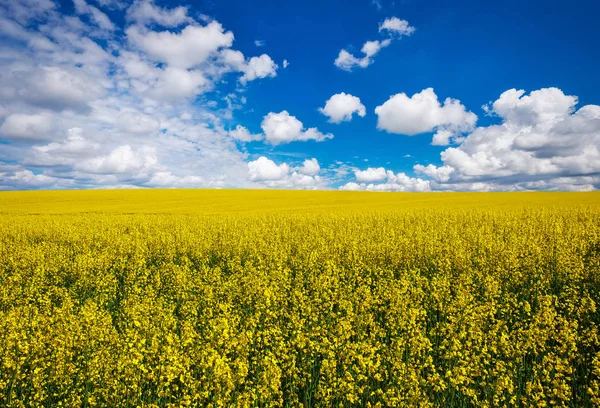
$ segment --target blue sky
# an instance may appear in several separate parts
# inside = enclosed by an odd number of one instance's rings
[[[304,188],[388,191],[420,191],[591,190],[600,188],[600,93],[598,33],[594,19],[600,12],[600,6],[590,1],[450,2],[418,0],[268,2],[264,1],[210,1],[184,2],[108,0],[0,0],[0,189],[180,187]]]

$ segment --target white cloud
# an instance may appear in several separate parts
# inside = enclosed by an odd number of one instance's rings
[[[219,55],[219,59],[224,63],[224,67],[221,68],[224,70],[230,69],[239,72],[244,72],[247,66],[246,59],[243,53],[239,51],[230,49],[226,49],[221,51]]]
[[[215,20],[204,26],[196,25],[189,25],[182,29],[180,33],[165,31],[158,32],[145,30],[138,26],[131,26],[126,31],[129,41],[156,61],[166,63],[170,66],[184,69],[198,66],[206,61],[220,49],[229,48],[233,41],[233,32],[225,31],[222,25]]]
[[[363,118],[366,114],[366,109],[358,97],[342,92],[330,97],[326,103],[324,108],[319,108],[319,112],[329,117],[329,121],[333,123],[340,123],[343,121],[350,121],[354,112]]]
[[[450,176],[453,171],[454,173],[454,168],[448,166],[444,166],[438,167],[431,164],[426,166],[418,164],[413,167],[414,171],[419,174],[423,174],[428,176],[439,182],[444,182],[448,181]]]
[[[315,128],[311,128],[304,130],[303,124],[296,117],[292,116],[285,110],[279,113],[275,113],[271,112],[263,118],[261,126],[265,134],[265,137],[268,142],[274,145],[296,141],[303,141],[314,140],[318,142],[333,138],[333,134],[324,134],[320,132]]]
[[[366,68],[374,62],[374,57],[382,49],[390,45],[393,38],[398,38],[411,35],[416,30],[406,20],[402,20],[395,17],[385,19],[380,25],[379,32],[393,35],[391,37],[383,40],[366,41],[363,45],[361,49],[363,56],[357,57],[345,49],[343,49],[339,52],[338,56],[334,62],[334,65],[342,70],[349,71],[356,67]]]
[[[237,125],[235,129],[229,131],[228,134],[233,138],[242,142],[248,142],[261,140],[264,136],[260,134],[253,134],[245,127],[241,125]]]
[[[318,174],[320,171],[320,167],[316,159],[305,160],[302,166],[295,168],[286,163],[278,165],[267,157],[262,156],[257,159],[248,163],[248,177],[250,181],[258,183],[262,186],[274,188],[290,188],[313,189],[325,186],[324,182]]]
[[[149,170],[157,164],[158,160],[155,147],[145,146],[141,147],[136,150],[132,149],[130,145],[124,145],[116,148],[106,156],[102,156],[87,160],[75,166],[80,170],[90,173],[105,174],[122,174],[127,173],[132,174],[145,170]]]
[[[279,165],[277,165],[272,161],[261,155],[257,160],[249,162],[248,165],[249,179],[252,181],[263,181],[280,180],[284,178],[288,175],[290,168],[286,163]]]
[[[484,106],[484,110],[491,114],[495,114],[512,124],[524,126],[530,126],[538,124],[553,124],[566,118],[569,114],[573,112],[574,107],[577,103],[577,97],[565,95],[559,88],[545,88],[539,90],[533,91],[530,95],[526,95],[524,90],[511,89],[502,93],[498,100],[489,105]]]
[[[356,180],[360,182],[370,182],[379,181],[383,180],[387,178],[387,174],[385,168],[381,167],[379,168],[368,168],[365,170],[355,170],[354,172]]]
[[[183,98],[189,98],[202,93],[208,89],[212,84],[204,75],[201,71],[195,70],[188,70],[176,67],[166,67],[158,76],[153,88],[147,93],[159,100],[175,100]]]
[[[154,23],[166,27],[176,27],[186,23],[193,23],[193,19],[188,16],[188,7],[180,6],[169,9],[156,6],[152,0],[142,0],[140,1],[135,1],[127,11],[126,17],[128,21],[139,23],[137,24],[148,25]]]
[[[443,129],[438,129],[436,133],[434,134],[432,139],[431,144],[437,146],[445,146],[449,145],[453,143],[459,143],[464,139],[458,134],[452,130],[441,128]]]
[[[48,140],[53,138],[56,127],[53,119],[51,115],[47,113],[33,114],[24,114],[14,113],[7,117],[0,128],[0,134],[9,139],[20,141],[31,141]]]
[[[265,45],[265,41],[263,40],[255,40],[254,43],[256,47],[263,47]]]
[[[19,170],[10,175],[6,173],[0,172],[0,190],[6,190],[9,186],[13,189],[21,189],[44,188],[46,189],[51,188],[65,188],[72,187],[74,184],[73,180],[66,180],[41,174],[35,174],[30,170]]]
[[[270,77],[275,77],[278,66],[267,54],[263,54],[258,57],[252,57],[245,68],[244,73],[240,80],[243,83],[257,79],[261,78]]]
[[[175,187],[179,188],[188,187],[200,187],[206,185],[206,181],[202,177],[189,175],[183,177],[174,175],[169,171],[161,171],[155,173],[150,180],[145,185],[153,187]]]
[[[411,136],[427,132],[437,131],[439,133],[434,136],[434,144],[449,144],[451,138],[459,139],[461,133],[473,130],[478,117],[473,113],[466,110],[459,100],[448,98],[441,105],[433,88],[427,88],[409,98],[404,92],[392,96],[383,104],[375,109],[378,119],[377,128],[388,132]]]
[[[89,156],[93,156],[100,147],[100,144],[84,138],[81,128],[75,127],[68,130],[66,140],[59,142],[53,142],[46,145],[39,145],[33,146],[31,153],[24,159],[24,164],[38,167],[67,166],[72,166]]]
[[[321,169],[318,161],[314,158],[310,159],[308,159],[304,161],[302,166],[298,168],[297,169],[298,172],[304,175],[310,176],[314,176],[318,174],[319,173]]]
[[[402,172],[396,174],[389,170],[382,168],[373,169],[369,168],[363,171],[355,170],[355,177],[358,182],[349,182],[341,186],[340,189],[354,191],[362,190],[367,191],[390,191],[413,192],[420,192],[431,191],[431,181],[411,177]]]
[[[386,18],[383,23],[380,24],[379,31],[381,32],[386,30],[400,35],[409,36],[415,31],[415,28],[409,25],[408,21],[400,19],[396,17],[392,17],[390,18]]]
[[[287,68],[289,65],[289,63],[287,59],[284,59],[282,64],[283,66],[283,68]]]
[[[225,30],[218,22],[213,21],[205,25],[188,25],[179,32],[164,31],[158,32],[135,25],[126,30],[129,42],[142,53],[124,52],[120,59],[122,67],[138,80],[130,84],[140,92],[148,94],[157,99],[169,99],[188,98],[205,92],[213,88],[218,80],[225,74],[232,72],[241,72],[240,82],[244,84],[256,79],[276,76],[277,64],[266,54],[248,59],[239,51],[230,48],[233,41],[233,33]],[[163,63],[167,66],[157,67],[157,63]]]
[[[348,52],[344,48],[339,52],[338,56],[334,62],[334,65],[339,68],[348,71],[352,70],[353,67],[361,65],[361,60]],[[363,63],[364,67],[368,66],[370,62],[366,61],[366,64]]]
[[[382,41],[369,41],[365,42],[361,50],[364,56],[360,58],[358,58],[351,54],[343,48],[334,62],[334,65],[343,70],[350,71],[356,67],[366,68],[374,62],[373,58],[381,49],[391,45],[391,40],[387,39]]]
[[[441,154],[443,166],[415,167],[415,171],[425,174],[440,182],[439,189],[525,190],[532,189],[567,190],[587,190],[600,187],[600,106],[588,105],[576,110],[577,97],[564,94],[559,88],[544,88],[526,95],[524,91],[512,89],[505,92],[494,102],[487,106],[488,113],[502,119],[500,124],[477,128],[465,138],[460,146],[446,149]]]
[[[351,191],[359,191],[364,190],[365,185],[364,184],[362,185],[355,182],[349,182],[339,187],[340,190]]]
[[[391,44],[391,40],[388,39],[381,41],[374,40],[376,41],[369,41],[365,42],[361,50],[361,52],[365,54],[365,56],[369,58],[375,56],[381,49],[386,47]]]

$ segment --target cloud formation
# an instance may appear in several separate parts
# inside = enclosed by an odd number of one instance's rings
[[[430,166],[426,171],[421,168],[415,169],[424,174],[443,171],[449,172],[447,182],[457,188],[467,184],[480,183],[486,189],[543,189],[590,190],[598,187],[600,183],[600,106],[589,105],[576,109],[577,97],[564,94],[559,88],[544,88],[527,94],[524,90],[511,89],[505,92],[495,101],[487,105],[486,112],[501,119],[501,124],[475,128],[458,147],[450,147],[441,153],[442,167]]]
[[[388,191],[411,192],[424,192],[432,190],[430,181],[412,177],[409,176],[403,172],[395,173],[389,170],[382,168],[369,168],[363,171],[355,171],[355,175],[358,182],[348,182],[340,187],[341,190],[356,191]]]
[[[388,31],[396,34],[402,36],[410,36],[415,32],[415,28],[409,25],[408,21],[400,19],[396,17],[392,17],[390,18],[386,18],[383,23],[380,24],[379,30],[380,32],[384,31]]]
[[[378,54],[380,50],[390,45],[392,40],[388,39],[379,42],[378,40],[365,42],[361,49],[362,57],[356,57],[345,49],[343,49],[339,52],[338,56],[334,62],[334,65],[342,70],[349,71],[356,67],[366,68],[374,62],[374,56]]]
[[[75,0],[73,14],[66,14],[51,0],[20,0],[0,4],[1,32],[10,38],[3,48],[4,74],[0,76],[0,140],[10,143],[0,151],[0,184],[2,189],[23,188],[82,188],[154,186],[252,187],[247,177],[247,153],[240,149],[239,143],[263,139],[265,135],[254,135],[241,125],[231,124],[234,111],[245,105],[246,97],[242,93],[255,79],[276,77],[277,66],[267,54],[247,57],[234,48],[234,35],[216,20],[194,18],[186,6],[160,7],[150,0],[139,0],[131,3],[115,0]],[[207,95],[231,78],[238,88],[227,93]],[[126,25],[119,29],[111,18],[120,13]]]
[[[154,23],[164,27],[177,27],[186,23],[194,23],[194,20],[188,16],[188,7],[180,6],[169,9],[156,6],[154,2],[150,0],[138,0],[133,3],[127,11],[126,16],[127,20],[144,26],[149,25]]]
[[[250,181],[258,182],[266,187],[275,188],[285,188],[314,189],[325,186],[323,181],[319,175],[321,169],[317,160],[313,159],[305,160],[301,166],[293,167],[286,163],[277,164],[268,158],[262,156],[257,159],[248,163],[248,177]]]
[[[403,36],[410,36],[416,29],[409,25],[408,21],[400,19],[396,17],[391,17],[386,19],[380,24],[379,31],[381,33],[387,34],[391,37],[383,40],[378,40],[366,41],[363,45],[361,49],[362,56],[357,57],[345,49],[340,50],[338,57],[334,60],[334,65],[339,68],[346,71],[352,71],[355,67],[366,68],[374,62],[374,57],[378,54],[380,50],[390,45],[393,39],[400,38]]]
[[[252,57],[248,62],[244,70],[244,74],[240,80],[243,83],[257,79],[269,77],[275,77],[278,66],[267,54],[263,54],[258,57]]]
[[[235,129],[229,131],[228,134],[234,139],[239,141],[244,142],[258,141],[263,139],[263,134],[253,134],[245,127],[241,125],[237,125]]]
[[[477,116],[471,112],[458,100],[447,97],[444,102],[440,103],[437,96],[432,88],[428,88],[409,97],[404,93],[399,93],[392,96],[385,103],[376,107],[375,112],[378,117],[377,128],[392,133],[412,136],[423,133],[436,131],[431,144],[438,145],[447,145],[454,141],[460,141],[460,135],[473,129],[477,121]]]
[[[261,126],[264,132],[266,141],[273,145],[277,145],[297,141],[307,141],[312,140],[318,142],[322,142],[328,139],[332,139],[334,135],[321,133],[317,128],[313,128],[305,129],[303,123],[293,116],[285,110],[279,113],[271,112],[263,118]]]
[[[380,181],[386,179],[387,175],[385,168],[381,167],[377,168],[368,168],[365,170],[355,170],[354,173],[356,180],[360,182],[369,182]]]
[[[361,117],[366,116],[366,109],[358,97],[342,92],[330,97],[323,108],[318,109],[321,113],[329,117],[329,122],[336,123],[340,123],[344,121],[350,121],[354,113]]]
[[[440,156],[442,165],[414,165],[413,170],[419,177],[411,177],[403,173],[396,174],[381,167],[354,171],[355,180],[339,187],[346,190],[393,191],[513,191],[536,190],[588,191],[600,188],[600,105],[586,105],[576,110],[577,97],[564,94],[559,88],[544,88],[527,93],[523,90],[511,89],[501,94],[498,99],[483,106],[488,115],[499,118],[500,124],[475,127],[475,120],[459,101],[448,99],[441,105],[432,90],[426,90],[410,98],[403,94],[396,95],[378,109],[379,119],[389,131],[410,135],[431,131],[449,130],[454,136],[459,132],[466,132],[459,137],[453,136],[458,146],[445,149]]]

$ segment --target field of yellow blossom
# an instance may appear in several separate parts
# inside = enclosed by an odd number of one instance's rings
[[[600,193],[387,193],[204,190],[132,190],[120,191],[0,192],[0,407],[405,407],[600,406]]]

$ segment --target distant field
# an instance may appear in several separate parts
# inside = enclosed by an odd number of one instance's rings
[[[92,212],[99,213],[157,213],[211,215],[242,212],[267,212],[272,213],[301,211],[305,212],[334,211],[369,211],[373,210],[392,211],[405,209],[476,208],[508,208],[566,206],[600,206],[600,193],[555,193],[549,192],[497,193],[388,193],[325,191],[221,190],[182,189],[166,190],[138,190],[58,191],[0,192],[0,213],[13,214],[63,214]]]
[[[376,407],[399,406],[600,406],[600,193],[380,193],[219,190],[122,190],[104,191],[0,192],[0,407],[108,406],[113,407],[239,406]]]

